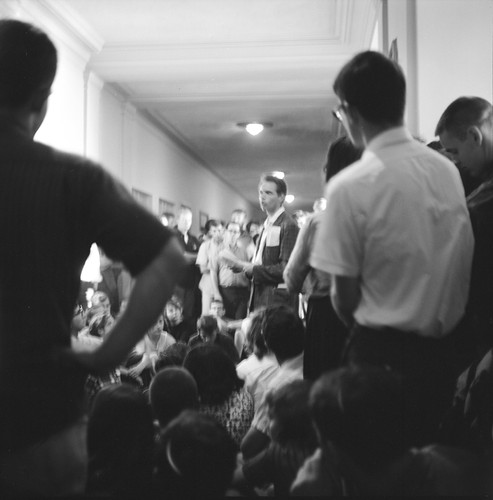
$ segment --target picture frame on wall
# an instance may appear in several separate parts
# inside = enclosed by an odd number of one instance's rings
[[[207,213],[200,211],[199,212],[199,226],[201,231],[203,231],[205,230],[205,226],[208,220],[209,220],[209,216]]]

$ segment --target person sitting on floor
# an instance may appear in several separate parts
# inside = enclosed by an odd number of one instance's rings
[[[208,315],[206,316],[202,316],[197,322],[197,327],[198,333],[191,337],[188,344],[192,349],[197,346],[206,343],[214,344],[222,349],[232,360],[236,365],[239,361],[239,356],[232,339],[227,335],[219,331],[217,320],[215,317]]]
[[[174,295],[167,303],[165,309],[165,314],[164,318],[165,322],[165,330],[169,332],[174,337],[177,342],[182,342],[186,344],[194,333],[196,327],[189,320],[184,318],[183,311],[183,306],[178,297]]]
[[[303,379],[303,357],[304,327],[301,320],[294,310],[286,305],[267,307],[261,326],[266,347],[275,355],[280,367],[265,386],[265,394],[271,389],[276,389],[294,380]],[[267,447],[270,441],[270,420],[265,396],[255,411],[255,415],[250,429],[241,444],[241,450],[245,459],[251,458]]]
[[[273,484],[274,488],[274,496],[287,497],[298,470],[309,456],[316,450],[316,436],[311,421],[308,402],[311,385],[308,381],[296,380],[268,393],[266,399],[268,405],[271,422],[270,429],[272,440],[269,446],[253,458],[245,462],[235,473],[235,484],[247,481],[251,486],[258,487]]]
[[[155,364],[160,354],[168,347],[176,343],[174,337],[164,330],[163,332],[164,320],[163,314],[161,314],[154,325],[150,328],[142,340],[136,346],[126,365],[130,366],[129,371],[130,375],[136,377],[141,377],[145,386],[148,387],[152,377],[155,373]]]
[[[150,400],[154,416],[157,420],[161,429],[165,428],[169,422],[179,415],[184,410],[198,410],[199,404],[199,400],[197,384],[189,371],[181,367],[175,367],[163,368],[152,380],[149,391]]]
[[[89,417],[87,441],[89,454],[89,478],[86,492],[91,495],[119,498],[144,498],[149,495],[152,481],[152,464],[154,433],[151,411],[146,399],[141,390],[131,385],[123,384],[103,388],[96,397]]]
[[[199,411],[212,416],[225,427],[238,445],[244,437],[250,426],[254,412],[253,400],[249,393],[245,390],[243,381],[237,377],[234,364],[230,357],[219,347],[207,343],[191,349],[184,362],[184,366],[194,378],[197,384],[200,401]]]
[[[154,493],[156,498],[215,498],[224,497],[231,482],[236,464],[236,446],[227,431],[216,421],[212,417],[190,410],[185,410],[167,426],[161,435],[159,442],[154,473]]]
[[[485,494],[487,490],[485,468],[479,457],[465,450],[433,444],[420,448],[410,448],[411,441],[404,428],[405,411],[402,377],[398,372],[369,365],[365,367],[353,366],[339,369],[325,374],[316,381],[310,393],[310,411],[319,437],[319,447],[299,471],[291,491],[292,496],[350,496],[354,495],[395,497],[408,496],[461,495],[468,496]]]

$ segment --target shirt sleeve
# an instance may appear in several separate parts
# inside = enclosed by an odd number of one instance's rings
[[[79,196],[90,194],[81,206],[85,207],[84,213],[78,214],[78,219],[81,223],[81,232],[85,227],[85,234],[94,242],[98,244],[112,260],[121,261],[133,277],[137,275],[152,261],[171,238],[173,233],[162,225],[158,219],[146,209],[138,204],[124,186],[98,165],[89,162],[74,170],[71,174],[78,177],[70,185],[76,189]]]
[[[327,206],[324,212],[315,237],[314,247],[310,259],[310,266],[333,275],[356,277],[360,275],[363,254],[364,226],[364,217],[355,205],[355,201],[351,194],[350,185],[333,180],[327,187],[326,192]]]

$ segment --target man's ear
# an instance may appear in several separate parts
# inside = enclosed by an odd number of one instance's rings
[[[480,146],[482,145],[484,139],[483,134],[479,127],[475,126],[469,126],[467,130],[467,137],[468,139],[473,141],[475,145]]]

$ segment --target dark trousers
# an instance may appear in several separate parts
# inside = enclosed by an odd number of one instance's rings
[[[434,442],[437,438],[439,425],[446,411],[451,405],[457,376],[467,366],[470,349],[467,337],[467,327],[462,321],[454,332],[441,339],[424,338],[414,333],[404,332],[392,329],[375,330],[357,324],[353,327],[344,356],[344,364],[373,365],[384,367],[402,375],[404,398],[404,416],[405,420],[404,431],[411,445],[420,446]]]
[[[341,321],[337,315],[333,307],[329,296],[323,297],[310,297],[308,301],[306,316],[306,330],[303,367],[305,379],[315,380],[323,373],[330,370],[338,368],[341,364],[343,351],[348,337],[348,329]]]
[[[220,292],[222,297],[225,310],[225,317],[232,319],[242,319],[247,316],[248,304],[250,293],[249,287],[236,287],[232,286],[230,287],[220,287]]]

